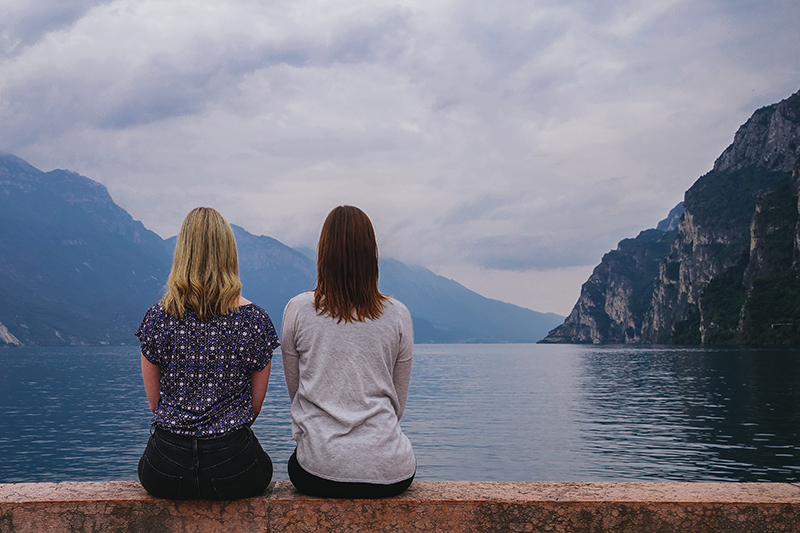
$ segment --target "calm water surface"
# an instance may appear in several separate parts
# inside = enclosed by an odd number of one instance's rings
[[[461,480],[586,481],[657,480],[716,481],[799,481],[800,469],[800,349],[726,349],[520,345],[416,345],[409,401],[402,424],[416,451],[419,479]],[[136,465],[149,435],[149,411],[141,382],[138,347],[0,348],[3,372],[0,376],[0,482],[136,479]],[[278,355],[275,360],[265,409],[253,429],[275,463],[275,479],[287,479],[285,464],[294,447],[290,432],[289,404]]]

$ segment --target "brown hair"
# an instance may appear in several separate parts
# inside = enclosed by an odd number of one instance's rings
[[[317,253],[317,286],[314,292],[314,304],[317,311],[336,319],[340,322],[364,321],[368,319],[377,319],[382,313],[387,297],[378,290],[379,273],[378,250],[373,227],[367,215],[357,207],[349,206],[340,206],[335,208],[328,214],[321,231]]]
[[[167,284],[167,292],[160,303],[169,314],[182,319],[186,309],[191,309],[202,320],[229,313],[238,306],[238,301],[241,291],[241,284],[238,274],[238,256],[234,234],[229,224],[214,208],[198,207],[189,212],[185,218],[177,238],[173,263]]]

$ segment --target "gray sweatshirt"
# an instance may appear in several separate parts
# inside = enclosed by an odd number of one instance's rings
[[[397,300],[389,298],[379,319],[348,323],[318,314],[313,305],[313,292],[305,292],[290,300],[284,311],[281,335],[283,366],[291,403],[293,437],[297,444],[297,460],[301,467],[313,475],[333,481],[390,484],[407,479],[415,473],[416,463],[411,444],[399,426],[406,402],[412,363],[413,331],[411,316],[406,307]]]

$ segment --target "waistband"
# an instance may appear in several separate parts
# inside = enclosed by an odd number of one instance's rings
[[[211,437],[196,437],[188,435],[183,435],[170,432],[155,425],[154,430],[154,435],[158,438],[176,446],[183,447],[191,449],[196,441],[198,449],[206,450],[227,447],[246,439],[252,435],[252,430],[247,425],[219,436]]]

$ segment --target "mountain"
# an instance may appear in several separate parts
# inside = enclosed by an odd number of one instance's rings
[[[415,342],[535,342],[543,338],[551,328],[560,323],[563,317],[552,313],[542,313],[484,297],[451,280],[438,275],[422,267],[406,265],[394,259],[382,259],[380,263],[380,287],[382,292],[395,296],[409,308],[414,319]]]
[[[239,259],[240,279],[243,286],[242,293],[244,297],[259,304],[275,322],[275,326],[279,328],[284,307],[290,298],[314,286],[316,275],[314,262],[301,253],[270,237],[253,235],[237,225],[232,225],[237,244]],[[174,250],[176,236],[165,240],[169,250]]]
[[[170,263],[168,250],[160,237],[146,228],[113,202],[105,187],[83,176],[62,169],[43,173],[17,157],[0,154],[0,312],[0,343],[29,345],[88,344],[117,344],[131,341],[132,325],[138,324],[145,309],[159,298]]]
[[[416,343],[454,343],[535,342],[543,338],[549,331],[563,320],[562,316],[552,313],[542,313],[481,296],[452,280],[438,275],[424,267],[405,264],[392,258],[380,258],[380,290],[397,298],[409,308],[413,317]],[[315,251],[307,248],[296,248],[297,252],[310,259],[312,271]]]
[[[582,288],[580,298],[563,324],[551,331],[542,342],[557,343],[790,344],[800,344],[800,236],[798,194],[800,187],[800,90],[785,100],[758,110],[736,133],[733,142],[717,159],[712,170],[697,180],[685,194],[684,201],[655,229],[642,232],[638,237],[621,241],[617,249],[605,255]]]
[[[134,344],[134,333],[146,309],[162,296],[174,249],[175,238],[163,240],[114,203],[105,187],[90,179],[62,169],[44,173],[13,155],[0,154],[0,337],[0,345]],[[415,322],[416,342],[532,342],[540,339],[563,318],[536,312],[480,296],[455,282],[420,267],[409,267],[396,260],[381,260],[381,287],[408,305]],[[270,237],[253,235],[241,227],[233,226],[238,245],[243,295],[265,308],[279,328],[284,306],[291,297],[314,286],[315,264],[310,258]]]

